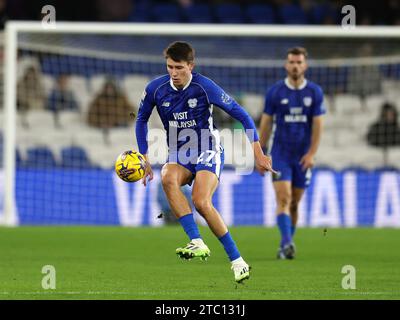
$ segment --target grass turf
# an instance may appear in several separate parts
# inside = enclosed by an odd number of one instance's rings
[[[0,299],[201,299],[233,299],[400,299],[400,230],[363,228],[349,229],[328,229],[326,236],[321,228],[299,229],[295,237],[297,256],[295,260],[275,260],[279,234],[277,228],[247,227],[233,227],[231,232],[243,256],[252,267],[251,278],[242,285],[234,282],[230,264],[219,241],[212,235],[208,228],[201,227],[202,236],[211,250],[211,256],[207,262],[198,260],[182,261],[175,256],[175,248],[187,243],[187,237],[178,225],[159,228],[88,227],[34,227],[0,228]],[[41,272],[43,265],[53,265],[56,269],[56,290],[44,290],[41,285],[44,276]],[[341,272],[343,265],[353,265],[356,270],[356,290],[344,290],[341,285],[344,276]]]

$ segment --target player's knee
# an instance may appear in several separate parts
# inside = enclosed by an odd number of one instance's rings
[[[278,197],[277,195],[279,205],[283,207],[289,207],[291,203],[291,197],[289,193],[278,193]]]
[[[179,188],[179,185],[177,179],[173,176],[166,174],[164,175],[162,175],[162,185],[165,191],[166,190],[170,190],[175,188]]]
[[[212,206],[211,202],[210,200],[203,197],[204,196],[193,195],[192,197],[192,201],[196,209],[200,214],[204,216],[205,215],[211,210]]]
[[[292,201],[290,205],[290,209],[291,213],[297,213],[298,211],[298,203],[296,201]]]

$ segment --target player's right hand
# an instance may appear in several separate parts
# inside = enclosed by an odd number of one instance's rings
[[[147,184],[147,176],[149,181],[153,180],[153,172],[150,164],[147,160],[146,163],[145,173],[142,179],[142,183],[145,187]]]
[[[263,155],[261,156],[256,158],[256,163],[255,163],[257,171],[263,176],[264,176],[265,171],[269,171],[273,173],[277,173],[272,167],[272,158],[269,156]]]

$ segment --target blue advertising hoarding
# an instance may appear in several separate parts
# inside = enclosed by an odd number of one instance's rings
[[[16,201],[19,225],[50,225],[54,224],[65,225],[118,225],[131,226],[150,225],[155,226],[164,224],[164,220],[157,217],[165,208],[165,203],[160,202],[160,170],[155,170],[154,180],[150,182],[146,188],[140,183],[126,183],[119,179],[112,170],[100,170],[96,169],[78,170],[54,169],[48,170],[18,169],[16,183]],[[356,170],[335,171],[328,169],[316,169],[300,207],[299,226],[309,226],[350,227],[361,226],[384,227],[400,227],[400,172],[391,170],[368,171]],[[228,225],[260,225],[271,226],[275,225],[275,197],[270,176],[261,177],[257,172],[247,175],[239,175],[233,170],[223,170],[221,181],[212,201]],[[196,213],[199,223],[204,224],[204,220]]]

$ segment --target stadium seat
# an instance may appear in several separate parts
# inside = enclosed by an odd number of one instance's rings
[[[210,7],[208,4],[200,3],[194,3],[183,10],[184,17],[186,22],[195,23],[212,23],[214,22],[212,12]]]
[[[152,20],[155,22],[161,22],[165,23],[166,22],[177,23],[182,22],[182,18],[179,6],[173,3],[166,3],[162,4],[159,4],[153,5],[152,10]]]
[[[72,133],[72,144],[75,145],[80,146],[84,148],[91,146],[95,147],[96,148],[105,148],[108,134],[104,131],[100,129],[94,128],[84,127],[80,130]]]
[[[25,118],[28,128],[33,129],[38,127],[43,128],[48,128],[50,129],[55,127],[55,122],[54,113],[50,111],[44,110],[30,110],[26,113]]]
[[[334,105],[335,113],[339,115],[356,115],[361,113],[362,109],[362,103],[360,97],[356,95],[348,94],[339,94],[335,96],[334,101]]]
[[[66,147],[61,150],[61,166],[64,168],[73,168],[80,169],[89,168],[91,167],[91,163],[86,152],[83,148],[74,146],[70,146],[72,147]]]
[[[265,4],[250,4],[246,6],[245,12],[247,20],[251,23],[260,24],[272,24],[276,23],[276,16],[274,8],[272,6]]]
[[[324,3],[320,4],[313,5],[310,11],[311,19],[312,23],[315,24],[322,24],[329,13],[329,8],[328,4]]]
[[[27,157],[25,163],[24,161],[24,166],[30,168],[41,168],[39,169],[53,168],[57,166],[57,164],[54,156],[52,152],[49,148],[45,147],[32,147],[34,148],[29,148],[27,151]]]
[[[279,10],[280,17],[283,23],[286,24],[307,24],[308,22],[307,16],[301,6],[293,4],[287,4],[289,5],[284,5],[280,6],[278,10]]]
[[[134,4],[133,9],[129,17],[129,21],[134,22],[146,22],[150,21],[149,10],[149,2],[146,0],[136,0]]]
[[[349,119],[340,115],[334,114],[336,113],[332,113],[325,116],[324,117],[324,129],[329,130],[335,131],[340,129],[343,128],[349,128],[353,125],[351,121],[345,121]]]
[[[83,112],[87,110],[89,103],[90,98],[89,85],[86,77],[80,76],[76,76],[72,75],[71,77],[70,75],[68,82],[68,86],[74,94],[74,98],[76,99],[79,109]]]
[[[136,138],[134,129],[135,128],[132,127],[128,128],[116,128],[110,129],[109,136],[110,145],[117,146],[122,150],[120,151],[132,149],[138,150]]]
[[[382,80],[382,89],[384,93],[389,95],[393,93],[393,92],[398,93],[398,89],[400,86],[400,81],[396,80],[392,80],[384,79],[386,80]]]
[[[145,88],[149,81],[150,81],[149,77],[140,75],[129,75],[124,78],[122,85],[122,87],[124,91],[127,95],[129,100],[134,106],[137,111],[138,107]]]
[[[106,77],[108,77],[104,74],[96,74],[98,75],[93,75],[93,76],[89,78],[89,91],[92,98],[101,91],[102,88],[106,81]]]
[[[381,111],[381,106],[385,103],[387,99],[384,95],[370,95],[365,98],[365,112],[371,115],[371,118],[376,119],[377,119]]]
[[[323,103],[326,109],[326,113],[329,115],[333,113],[334,112],[333,107],[333,97],[329,95],[325,94],[324,95]]]
[[[78,130],[86,126],[85,121],[84,115],[76,111],[66,110],[59,112],[56,117],[60,128],[66,131],[69,131]]]
[[[55,85],[55,79],[51,76],[47,75],[43,75],[42,77],[42,81],[46,97],[50,95],[51,92]]]
[[[379,148],[372,147],[365,144],[361,146],[352,146],[343,151],[350,153],[349,157],[352,156],[352,164],[357,164],[368,169],[373,170],[379,167],[384,167],[384,157],[383,150]]]
[[[253,94],[243,94],[242,100],[242,104],[243,106],[254,120],[255,121],[260,117],[263,111],[264,105],[264,97],[263,95]]]
[[[120,153],[127,150],[125,148],[121,149],[119,145],[115,146],[111,145],[106,148],[99,148],[95,146],[86,146],[85,150],[91,160],[93,166],[105,169],[110,169],[114,167],[115,161]]]
[[[353,128],[354,132],[356,133],[365,139],[366,136],[369,128],[377,119],[373,113],[365,112],[362,113],[350,119],[352,119],[352,123],[351,128]]]
[[[352,129],[343,129],[345,128],[338,130],[337,129],[335,134],[336,146],[340,148],[345,147],[350,147],[356,145],[365,145],[366,141],[365,137],[363,137],[361,133]]]
[[[336,130],[328,130],[325,128],[321,138],[321,143],[319,144],[323,144],[326,146],[332,147],[336,146],[337,142],[336,141],[337,134],[336,136]]]
[[[316,155],[316,162],[318,166],[328,166],[337,170],[341,170],[347,167],[360,166],[366,169],[372,169],[383,166],[384,161],[383,154],[381,149],[371,147],[364,143],[361,145],[355,145],[343,146],[339,148],[321,144]]]
[[[219,23],[228,23],[232,24],[237,23],[243,23],[245,22],[245,18],[242,11],[241,6],[238,4],[227,3],[223,3],[215,5],[214,10],[215,15]]]

